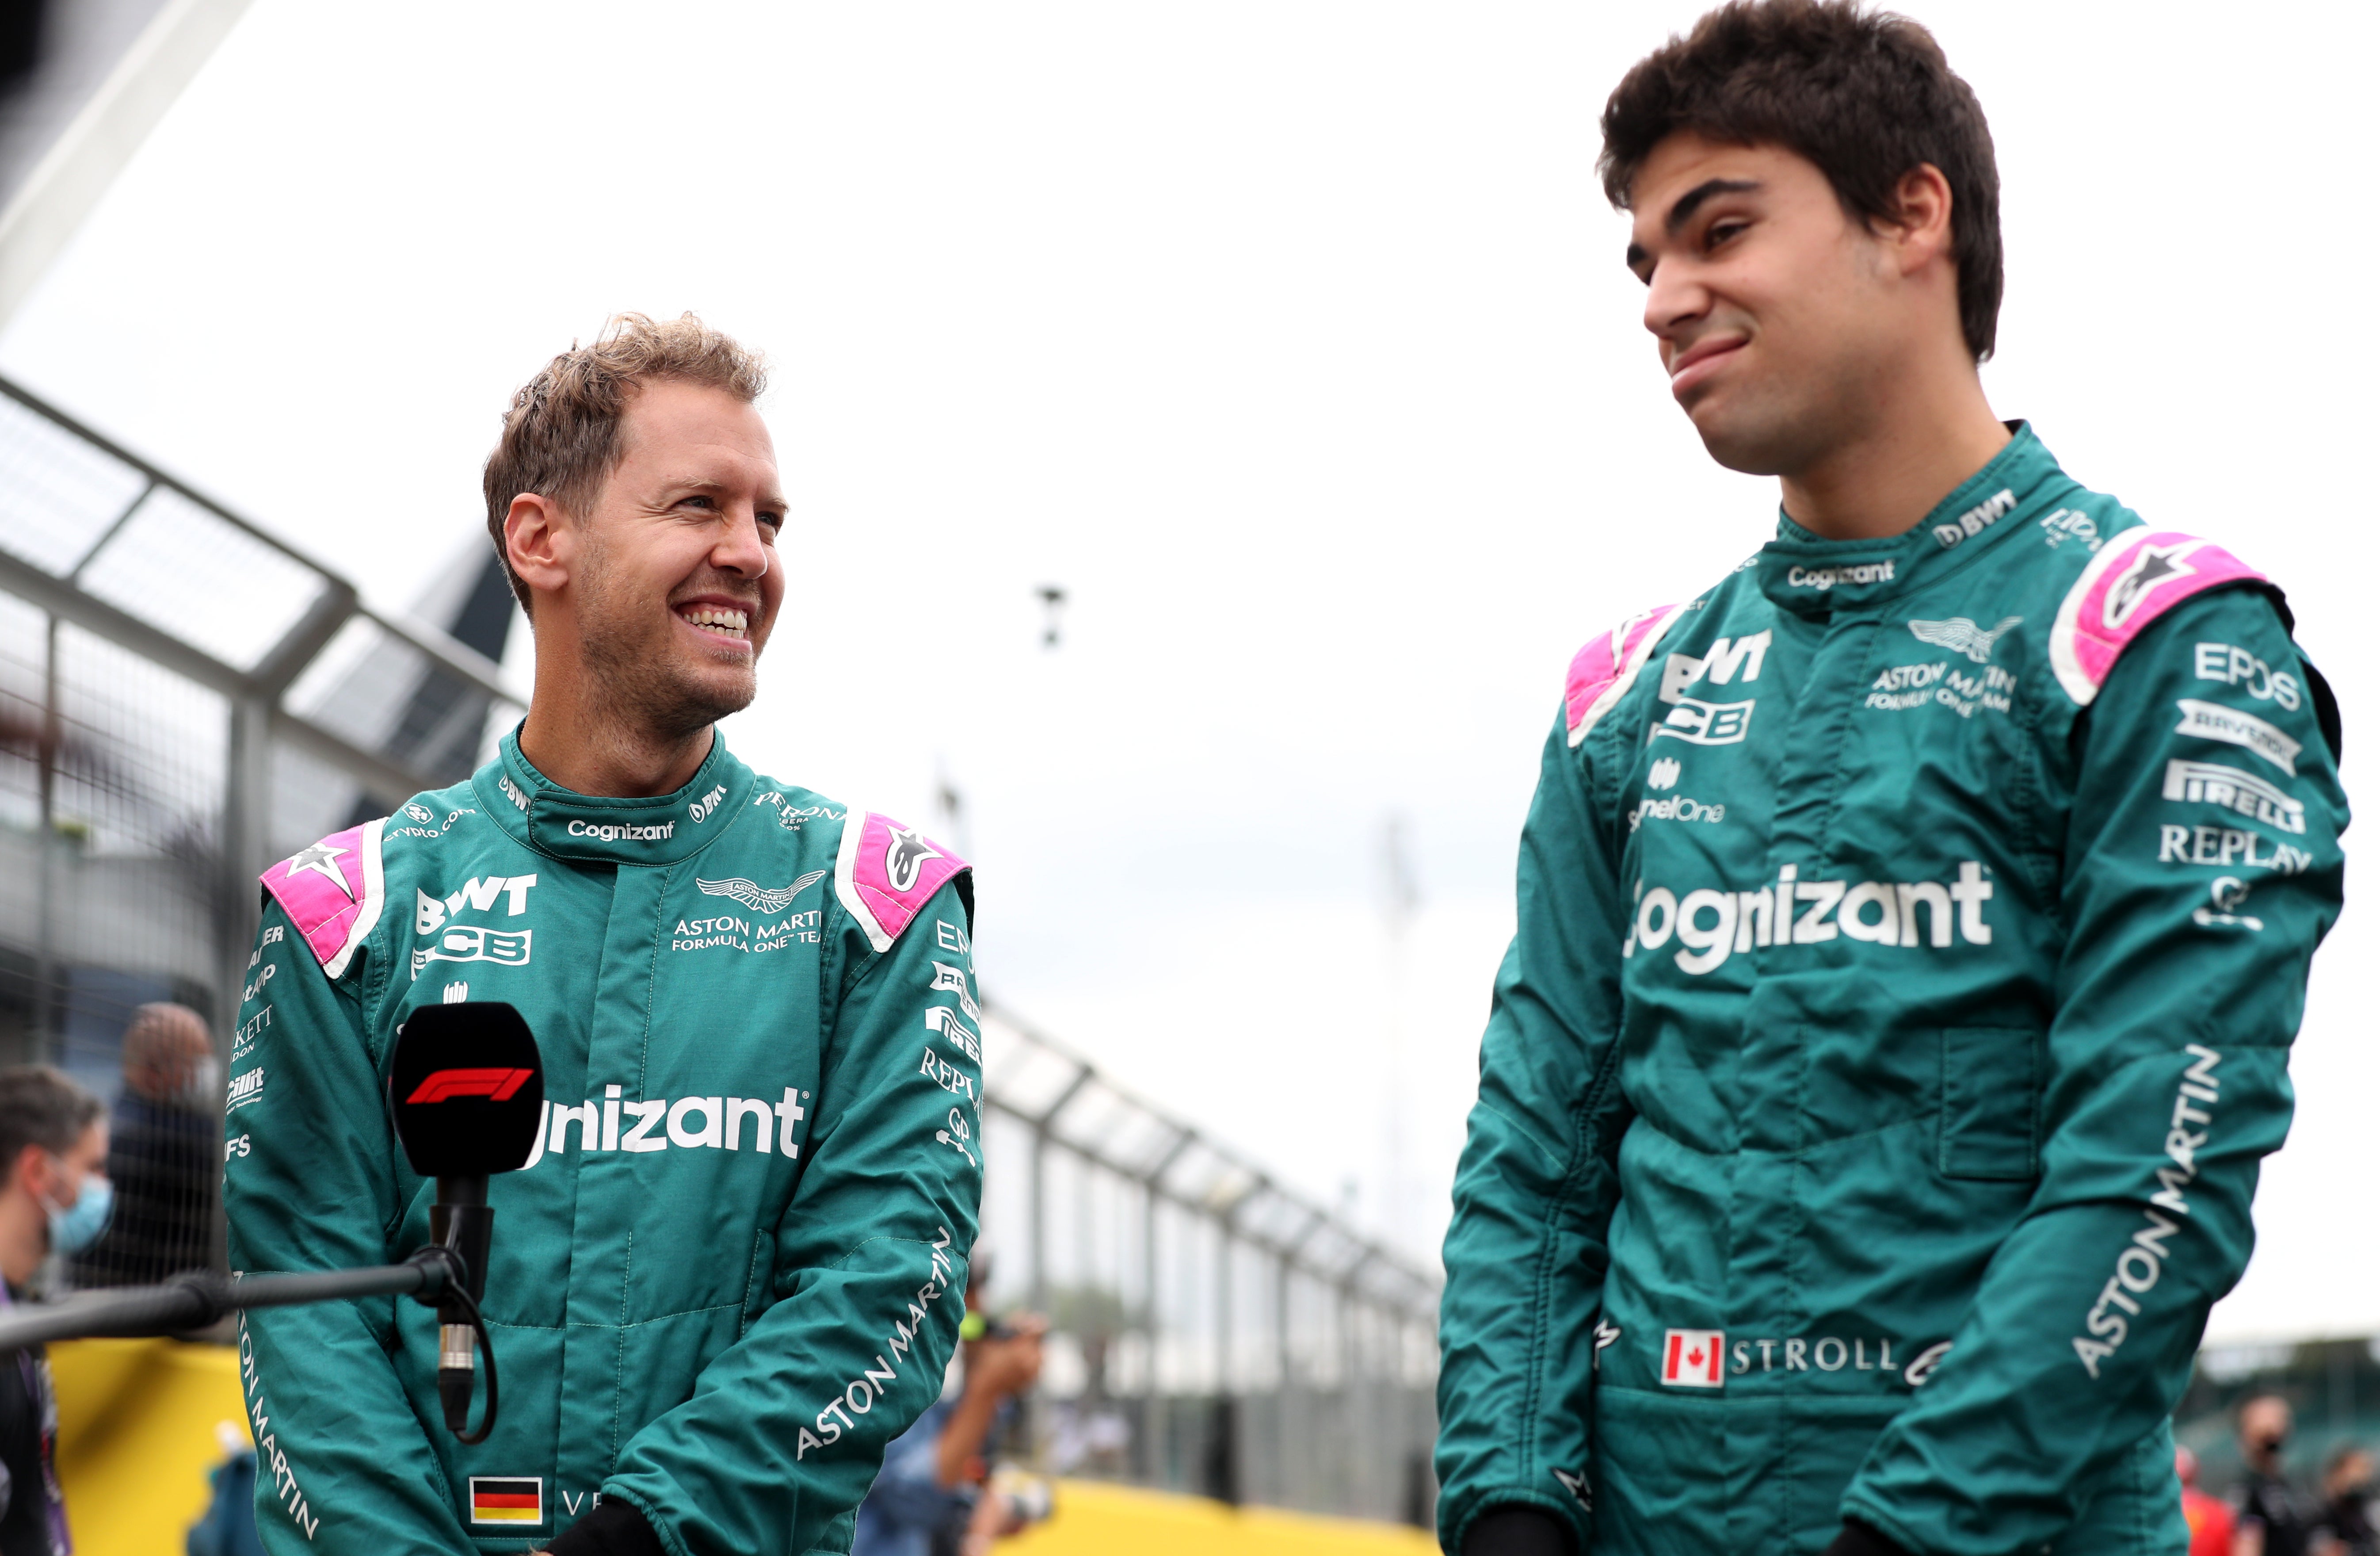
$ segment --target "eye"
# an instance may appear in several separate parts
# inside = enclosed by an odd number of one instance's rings
[[[695,506],[706,509],[715,508],[717,504],[710,496],[697,493],[688,495],[681,500],[682,505]]]
[[[1750,223],[1739,218],[1725,218],[1713,222],[1706,231],[1704,245],[1706,250],[1716,249],[1749,228]]]
[[[781,532],[785,521],[783,514],[764,510],[756,514],[756,522],[765,528],[767,534],[772,539]]]

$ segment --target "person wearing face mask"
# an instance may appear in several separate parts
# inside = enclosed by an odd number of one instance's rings
[[[2323,1484],[2324,1506],[2313,1548],[2315,1556],[2380,1556],[2380,1530],[2376,1530],[2372,1515],[2374,1465],[2371,1454],[2356,1444],[2347,1443],[2335,1448],[2326,1461]]]
[[[94,1242],[107,1223],[113,1196],[103,1167],[107,1159],[107,1124],[100,1100],[52,1067],[28,1064],[0,1071],[0,1311],[21,1299],[48,1255],[75,1253]],[[64,1556],[71,1550],[63,1499],[55,1472],[55,1404],[45,1357],[38,1346],[0,1357],[0,1556]]]
[[[221,1075],[207,1026],[198,1013],[181,1004],[160,1003],[140,1006],[122,1040],[123,1088],[112,1112],[108,1176],[118,1191],[115,1216],[105,1235],[69,1263],[69,1280],[80,1288],[148,1284],[209,1263],[220,1162]]]
[[[2316,1514],[2307,1497],[2289,1479],[2282,1461],[2294,1423],[2289,1402],[2270,1394],[2252,1397],[2240,1407],[2239,1442],[2246,1473],[2242,1485],[2232,1556],[2306,1556]]]

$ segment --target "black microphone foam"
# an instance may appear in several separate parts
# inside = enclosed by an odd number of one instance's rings
[[[515,1007],[500,1001],[419,1006],[402,1025],[394,1048],[388,1094],[395,1129],[413,1170],[427,1178],[475,1177],[516,1170],[527,1161],[535,1141],[543,1100],[540,1058],[530,1028]]]

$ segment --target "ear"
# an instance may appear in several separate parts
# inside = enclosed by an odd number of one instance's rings
[[[507,557],[516,574],[537,594],[559,593],[568,583],[576,555],[577,537],[570,520],[558,503],[539,493],[527,492],[515,496],[503,524]]]
[[[37,1197],[49,1195],[55,1185],[55,1171],[50,1162],[49,1153],[40,1145],[27,1144],[8,1165],[5,1182],[0,1182],[0,1187],[21,1187]]]
[[[1881,233],[1894,251],[1902,275],[1912,274],[1933,261],[1949,257],[1952,237],[1952,192],[1945,176],[1932,164],[1920,164],[1902,176],[1894,189],[1898,214],[1888,224],[1880,224]]]

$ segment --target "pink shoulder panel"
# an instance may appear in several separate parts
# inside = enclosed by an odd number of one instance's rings
[[[1624,695],[1653,650],[1684,608],[1670,604],[1633,616],[1608,633],[1597,636],[1579,650],[1570,668],[1564,699],[1570,746],[1576,747],[1608,711]]]
[[[2214,542],[2179,532],[2141,529],[2120,534],[2101,548],[2071,586],[2060,606],[2051,634],[2049,658],[2061,686],[2079,706],[2091,703],[2122,652],[2145,627],[2181,602],[2209,589],[2243,580],[2265,581],[2265,577]]]
[[[381,853],[382,820],[376,820],[324,838],[265,870],[260,878],[262,887],[283,908],[331,978],[338,978],[378,919],[384,895]]]
[[[877,813],[853,810],[845,821],[834,872],[838,899],[864,929],[876,951],[887,952],[938,889],[969,867],[951,851],[925,838],[920,832]]]

